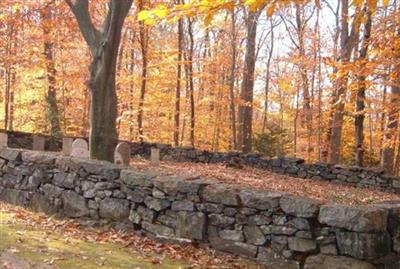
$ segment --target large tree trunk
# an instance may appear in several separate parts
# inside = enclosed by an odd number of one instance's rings
[[[44,55],[46,62],[46,67],[47,81],[48,87],[46,99],[48,107],[47,116],[50,123],[50,132],[51,136],[56,137],[61,136],[61,130],[59,112],[57,101],[56,70],[55,66],[54,51],[54,43],[51,39],[51,30],[49,26],[50,21],[53,19],[52,11],[49,6],[45,8],[45,9],[41,11],[42,27],[44,38]]]
[[[239,108],[239,125],[238,144],[243,152],[250,152],[252,147],[252,127],[253,105],[253,99],[254,77],[256,57],[256,42],[257,24],[259,13],[256,13],[249,11],[247,18],[247,36],[246,51],[244,63],[243,77],[242,82],[240,95],[241,101]]]
[[[355,164],[358,166],[363,166],[364,152],[364,127],[365,111],[364,113],[365,105],[366,77],[365,73],[367,54],[371,32],[372,24],[371,12],[369,10],[367,13],[367,20],[365,24],[364,37],[362,47],[360,51],[359,60],[361,63],[360,72],[358,78],[359,86],[356,97],[356,104],[355,127],[355,141],[356,145],[355,160]]]
[[[121,33],[125,18],[127,15],[132,4],[133,0],[110,0],[108,13],[106,17],[101,31],[96,29],[90,17],[88,0],[76,0],[74,3],[70,0],[65,0],[70,7],[76,18],[81,32],[91,51],[92,57],[92,62],[90,66],[90,77],[88,84],[91,91],[91,98],[90,121],[91,126],[89,143],[90,145],[90,158],[113,161],[114,157],[114,150],[117,143],[116,121],[117,115],[116,74],[117,57],[121,38]]]
[[[393,73],[394,80],[391,87],[391,95],[389,107],[388,118],[388,122],[386,128],[385,137],[385,141],[382,149],[381,160],[381,167],[389,174],[393,174],[394,170],[395,144],[396,136],[396,132],[399,125],[399,116],[400,94],[400,53],[395,56],[398,60],[393,69]],[[397,30],[397,35],[400,39],[400,26]]]
[[[339,163],[340,161],[341,144],[343,124],[344,112],[348,81],[347,72],[343,72],[337,79],[337,88],[336,97],[335,95],[333,104],[335,105],[332,119],[329,149],[329,163]],[[341,11],[341,21],[340,44],[340,63],[345,66],[349,61],[356,43],[358,40],[360,21],[359,17],[361,12],[358,7],[355,12],[356,16],[353,20],[350,35],[349,32],[349,0],[342,0]]]

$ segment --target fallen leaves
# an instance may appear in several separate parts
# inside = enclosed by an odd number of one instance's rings
[[[162,161],[159,167],[150,166],[149,161],[139,158],[132,160],[131,164],[135,169],[146,170],[150,169],[156,170],[162,174],[167,175],[177,174],[189,179],[198,178],[210,178],[215,179],[223,183],[234,184],[244,186],[250,186],[257,189],[264,189],[290,193],[298,196],[309,197],[325,202],[331,202],[343,204],[367,204],[391,200],[400,200],[400,195],[371,189],[357,187],[341,184],[337,184],[326,181],[320,180],[302,179],[273,173],[268,171],[250,167],[245,167],[242,169],[228,168],[221,164],[187,163],[181,163],[170,161]]]

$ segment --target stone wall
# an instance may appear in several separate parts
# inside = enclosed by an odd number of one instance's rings
[[[324,204],[314,200],[292,196],[288,194],[220,184],[208,179],[189,180],[178,176],[162,176],[149,172],[142,172],[105,162],[73,158],[54,153],[11,149],[6,148],[0,152],[0,200],[52,214],[73,218],[85,218],[105,222],[118,223],[119,227],[129,227],[142,232],[147,235],[169,240],[188,241],[212,247],[217,250],[240,255],[267,265],[269,269],[292,269],[296,268],[317,269],[391,269],[400,268],[399,256],[400,248],[400,202],[358,207]]]
[[[132,156],[141,156],[149,159],[152,146],[160,149],[162,159],[183,162],[212,163],[223,163],[228,166],[240,168],[245,165],[271,171],[276,173],[289,175],[294,177],[312,179],[332,181],[338,183],[387,191],[391,192],[400,193],[400,178],[386,175],[382,169],[374,168],[348,167],[336,164],[316,163],[309,164],[305,163],[304,159],[287,157],[269,159],[260,154],[245,154],[238,152],[213,152],[186,147],[173,147],[167,144],[153,143],[142,143],[128,142],[131,146],[131,152]],[[9,147],[32,149],[32,134],[19,132],[7,132],[9,137]],[[44,136],[45,140],[46,150],[61,151],[62,147],[62,139],[48,136]]]

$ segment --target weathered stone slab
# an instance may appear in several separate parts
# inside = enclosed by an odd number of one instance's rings
[[[304,269],[377,269],[372,264],[362,261],[347,257],[339,256],[333,256],[323,255],[319,255],[311,256],[307,258]]]
[[[89,148],[88,144],[85,139],[77,138],[72,144],[71,156],[77,157],[80,158],[89,158]]]
[[[266,242],[267,241],[263,233],[259,227],[254,225],[250,226],[245,226],[243,230],[245,235],[246,241],[248,243],[256,245],[264,245]]]
[[[32,149],[35,150],[40,151],[44,151],[45,149],[45,137],[40,135],[34,135],[33,138],[33,144]]]
[[[25,206],[27,202],[29,197],[29,193],[27,192],[22,191],[13,189],[9,189],[5,188],[6,189],[0,190],[0,200],[12,204],[20,206]]]
[[[391,249],[391,240],[390,236],[386,233],[372,233],[374,234],[366,233],[348,232],[344,231],[340,231],[336,233],[337,244],[339,249],[339,254],[344,255],[351,256],[358,259],[368,259],[373,260],[385,256],[389,254]]]
[[[388,211],[384,209],[370,206],[359,206],[329,205],[323,205],[320,210],[319,217],[319,222],[325,224],[336,227],[343,228],[348,230],[360,232],[376,232],[385,231],[387,227]]]
[[[163,177],[154,178],[152,181],[155,187],[167,194],[173,196],[177,195],[179,190],[180,183],[185,181],[186,180],[182,177],[176,176],[161,176]]]
[[[120,165],[129,166],[131,154],[131,148],[129,144],[124,142],[120,142],[115,149],[114,158],[114,163]]]
[[[23,151],[21,155],[22,161],[29,163],[33,163],[39,165],[50,165],[54,164],[57,158],[57,154],[49,152],[28,151]]]
[[[150,159],[151,165],[158,166],[160,165],[160,149],[153,147],[151,148],[151,152]]]
[[[309,218],[317,216],[320,208],[321,202],[312,199],[290,196],[285,196],[280,199],[280,206],[285,213],[296,216],[297,217]]]
[[[194,203],[190,201],[186,200],[182,200],[184,201],[173,201],[171,209],[174,211],[194,211]]]
[[[283,195],[283,193],[266,191],[250,190],[244,190],[240,191],[239,196],[242,202],[243,206],[247,207],[254,208],[261,210],[271,210],[277,208],[279,205],[279,201],[280,199]]]
[[[238,195],[238,191],[234,189],[231,187],[221,184],[217,185],[210,185],[205,188],[202,194],[202,199],[205,201],[215,203],[220,203],[226,205],[232,206],[236,206],[239,204]]]
[[[186,212],[184,211],[177,214],[177,227],[176,231],[178,237],[183,238],[199,240],[203,240],[205,235],[206,229],[206,217],[204,213],[198,212]]]
[[[234,241],[243,242],[244,240],[244,236],[242,231],[240,230],[221,230],[219,233],[219,235],[222,239]]]
[[[106,198],[100,202],[99,213],[100,213],[100,217],[117,221],[122,221],[128,219],[130,212],[130,205],[128,201],[123,199],[110,198]]]
[[[62,152],[63,154],[68,156],[71,155],[72,151],[72,146],[74,139],[70,137],[63,137],[62,142]]]
[[[144,201],[145,205],[149,208],[158,212],[166,209],[170,207],[171,206],[171,202],[167,200],[163,199],[154,198],[150,196],[147,196]]]

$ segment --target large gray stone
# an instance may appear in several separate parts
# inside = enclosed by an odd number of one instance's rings
[[[205,188],[202,194],[202,197],[204,201],[219,204],[229,205],[232,206],[236,206],[239,204],[238,201],[238,195],[237,190],[234,189],[228,186],[221,184],[219,185],[210,185]]]
[[[77,194],[76,192],[72,191],[64,191],[62,194],[63,207],[63,211],[65,215],[69,217],[76,218],[87,216],[89,215],[89,209],[87,204],[85,198]]]
[[[245,230],[244,231],[246,242],[251,244],[258,245],[264,245],[266,242],[267,241],[263,233],[259,227],[254,225],[250,226],[245,226],[243,230]]]
[[[154,186],[151,180],[152,179],[157,176],[156,175],[156,174],[148,172],[142,172],[131,170],[121,170],[121,173],[120,178],[122,182],[126,184],[126,186],[131,187],[129,188],[134,188],[138,186],[143,187],[150,187]]]
[[[21,206],[25,206],[27,202],[29,197],[29,193],[27,192],[13,189],[9,189],[5,188],[6,189],[0,190],[0,200],[4,201],[11,204]]]
[[[59,198],[63,191],[63,189],[58,187],[51,184],[46,184],[42,186],[43,191],[47,197],[54,198]]]
[[[198,212],[188,212],[182,211],[177,214],[177,227],[176,232],[178,237],[183,238],[194,239],[199,240],[203,240],[205,235],[206,229],[206,217],[204,213]]]
[[[317,244],[315,240],[310,239],[306,239],[295,237],[289,237],[288,239],[288,243],[289,249],[300,252],[311,252],[316,251],[317,247]]]
[[[279,201],[280,199],[283,195],[283,193],[266,191],[247,190],[244,190],[240,191],[239,196],[241,200],[243,206],[247,207],[254,208],[261,210],[271,210],[277,208],[279,205]]]
[[[182,177],[174,176],[161,176],[163,177],[159,177],[152,180],[155,187],[167,194],[167,195],[174,196],[178,194],[179,188],[181,182],[185,181],[186,180]]]
[[[29,163],[33,163],[39,165],[50,165],[54,164],[57,157],[57,154],[50,152],[27,151],[23,151],[21,157],[24,162]]]
[[[77,175],[73,173],[69,173],[59,172],[54,175],[53,181],[54,185],[64,188],[70,189],[74,189],[75,187],[75,182],[77,178]]]
[[[391,249],[391,240],[390,236],[386,233],[380,233],[374,234],[340,231],[336,233],[337,244],[339,249],[340,254],[354,257],[360,259],[368,259],[373,260],[385,256],[390,253]]]
[[[258,261],[264,265],[269,269],[299,269],[301,265],[297,262],[292,260],[288,260],[283,258],[272,251],[271,250],[264,247],[259,247],[257,258]]]
[[[321,255],[309,256],[305,263],[304,269],[377,269],[372,264],[362,261],[347,257],[339,256],[333,256],[323,255],[319,254]]]
[[[194,203],[190,201],[184,200],[182,201],[173,201],[171,209],[174,211],[194,211]]]
[[[244,236],[242,231],[240,230],[222,230],[219,232],[219,236],[223,239],[227,240],[243,242],[244,240]]]
[[[21,156],[22,150],[19,149],[3,148],[0,153],[0,157],[6,160],[11,161],[19,161],[21,160]]]
[[[370,206],[359,206],[329,205],[323,205],[320,210],[319,217],[319,222],[331,226],[342,228],[353,231],[362,232],[378,232],[385,231],[387,227],[388,211],[384,209]]]
[[[235,219],[231,217],[226,216],[222,214],[211,214],[207,217],[209,217],[209,223],[212,225],[220,227],[227,227],[232,225],[235,223]]]
[[[174,230],[172,228],[162,225],[158,224],[154,224],[144,221],[141,224],[143,229],[156,235],[157,236],[161,237],[174,238],[175,236]]]
[[[223,239],[218,237],[211,237],[210,239],[210,243],[212,247],[218,250],[230,253],[247,257],[255,258],[257,254],[257,246],[241,242],[237,242]]]
[[[122,221],[128,219],[130,212],[130,205],[129,201],[122,199],[108,198],[103,199],[105,200],[100,201],[100,205],[99,210],[100,217],[111,220],[120,221]]]
[[[34,211],[38,212],[42,212],[49,215],[55,214],[57,212],[57,208],[53,205],[52,205],[47,197],[41,194],[36,193],[34,194],[33,194],[29,202],[29,208],[30,208]]]
[[[163,199],[154,198],[149,196],[147,196],[144,201],[144,202],[147,207],[156,211],[161,211],[166,209],[170,207],[171,203],[170,201]]]
[[[285,196],[280,199],[280,206],[285,213],[296,216],[297,217],[309,218],[317,216],[320,208],[321,202],[312,199],[290,196]]]

